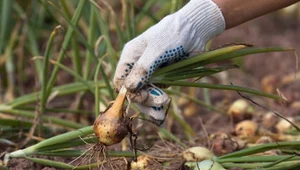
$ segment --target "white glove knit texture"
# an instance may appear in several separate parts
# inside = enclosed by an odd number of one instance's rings
[[[114,79],[114,84],[118,89],[123,85],[130,90],[135,92],[140,91],[142,95],[135,97],[134,102],[138,102],[140,110],[143,112],[150,115],[153,119],[164,120],[165,116],[164,109],[157,109],[165,105],[170,101],[167,94],[157,95],[148,88],[155,88],[157,87],[144,86],[149,83],[149,79],[155,70],[158,68],[186,58],[198,53],[204,50],[206,44],[210,39],[223,32],[225,28],[225,22],[221,11],[217,5],[210,0],[192,0],[176,13],[169,15],[164,18],[157,24],[151,27],[142,34],[132,40],[125,45],[118,63]]]

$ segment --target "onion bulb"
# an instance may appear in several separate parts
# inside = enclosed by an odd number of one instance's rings
[[[283,133],[288,130],[292,128],[292,124],[289,122],[283,119],[280,119],[278,123],[277,123],[275,127],[276,127],[276,128],[279,133]],[[295,123],[295,119],[292,117],[287,117],[288,120],[294,123]]]
[[[132,161],[130,165],[130,169],[133,170],[152,170],[161,169],[162,167],[162,165],[158,162],[149,156],[145,155],[142,155],[137,157],[137,161]]]
[[[244,139],[250,139],[256,136],[256,135],[258,131],[258,126],[256,122],[249,120],[245,120],[241,122],[236,125],[235,129],[235,133],[239,138]]]
[[[228,115],[232,117],[234,122],[239,122],[246,119],[250,119],[251,118],[253,113],[253,109],[246,100],[242,99],[237,99],[239,100],[234,101],[230,107],[229,108],[227,112]]]
[[[264,116],[262,120],[262,123],[261,123],[263,127],[268,128],[266,129],[271,129],[271,130],[275,128],[275,126],[279,120],[279,119],[275,114],[271,112],[267,112]]]
[[[189,162],[198,162],[203,160],[210,159],[214,158],[215,156],[211,151],[204,147],[196,146],[198,147],[192,147],[184,151],[182,156],[183,156],[184,159]]]
[[[203,170],[227,170],[223,167],[222,166],[222,165],[217,162],[216,162],[212,160],[205,160],[196,164],[198,165],[196,166],[195,166],[194,170],[200,170],[198,169]]]
[[[129,131],[130,120],[129,118],[125,116],[123,106],[126,99],[127,88],[123,87],[122,87],[116,99],[112,105],[106,109],[103,113],[98,116],[94,123],[94,131],[100,143],[104,145],[108,146],[116,144],[120,142],[125,138]]]

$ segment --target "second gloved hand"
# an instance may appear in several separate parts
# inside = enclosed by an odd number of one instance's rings
[[[184,59],[193,55],[193,54],[204,50],[206,44],[210,39],[224,31],[225,27],[225,22],[222,13],[216,4],[210,0],[192,0],[176,13],[169,15],[164,18],[157,24],[151,27],[146,31],[126,44],[123,49],[116,71],[114,78],[115,87],[119,89],[123,84],[129,91],[133,92],[130,97],[132,101],[137,103],[141,111],[149,115],[155,120],[163,122],[165,115],[164,107],[170,100],[166,93],[154,86],[149,86],[149,79],[158,67],[161,67]]]

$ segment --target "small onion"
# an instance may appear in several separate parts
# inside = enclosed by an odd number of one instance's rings
[[[274,93],[276,89],[276,86],[274,85],[278,84],[279,80],[277,75],[273,74],[270,74],[264,77],[263,78],[261,82],[261,85],[264,92],[270,93]]]
[[[288,121],[287,121],[283,119],[280,119],[278,123],[276,124],[276,128],[279,133],[283,133],[287,130],[291,128],[292,128],[291,122],[290,124]],[[295,121],[296,120],[292,117],[287,117],[288,120],[294,123]]]
[[[300,101],[296,101],[292,103],[290,107],[293,109],[298,110],[296,111],[300,111]]]
[[[245,120],[241,122],[236,125],[235,129],[235,133],[239,138],[243,139],[247,138],[246,139],[252,138],[257,135],[258,130],[258,126],[256,122],[249,120]]]
[[[198,163],[197,166],[195,166],[194,170],[200,170],[198,169],[203,170],[226,170],[222,165],[217,162],[216,162],[212,160],[205,160],[203,161]]]
[[[184,159],[188,162],[198,162],[203,160],[210,159],[214,158],[215,156],[211,151],[204,147],[196,146],[198,147],[192,147],[184,151],[182,156],[183,156]]]
[[[233,118],[234,122],[238,122],[242,120],[248,119],[252,117],[253,109],[246,100],[242,99],[237,99],[239,100],[234,101],[229,108],[227,112],[227,114]]]
[[[278,121],[278,117],[273,113],[271,112],[267,112],[264,116],[262,120],[262,126],[268,129],[273,129]]]
[[[155,160],[149,156],[145,155],[142,155],[137,157],[137,161],[136,162],[134,161],[131,162],[130,167],[131,170],[149,170],[160,169],[162,166]]]

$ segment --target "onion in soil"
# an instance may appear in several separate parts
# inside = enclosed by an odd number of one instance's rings
[[[130,164],[130,170],[156,170],[161,169],[163,168],[161,164],[157,161],[151,157],[147,155],[142,155],[138,157],[137,156],[137,161],[132,161]]]

